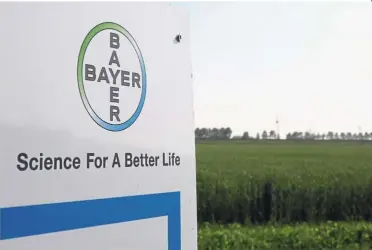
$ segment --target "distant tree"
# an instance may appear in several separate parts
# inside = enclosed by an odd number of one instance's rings
[[[340,139],[342,140],[346,140],[346,135],[343,131],[340,135]]]
[[[211,129],[209,129],[208,134],[208,139],[214,139],[212,140],[218,139],[219,129],[215,128]]]
[[[364,137],[363,133],[359,132],[361,133],[358,133],[358,137],[357,135],[358,140],[364,140]]]
[[[297,132],[296,139],[301,140],[304,138],[303,132]]]
[[[323,133],[321,137],[322,140],[325,140],[326,138],[326,134]]]
[[[352,140],[358,140],[358,135],[355,133],[353,133],[352,136]]]
[[[310,133],[309,138],[308,136],[309,140],[315,140],[317,135],[314,133]]]
[[[352,140],[353,138],[353,136],[351,132],[347,132],[346,139],[348,140]]]
[[[276,132],[273,130],[272,129],[269,133],[269,139],[274,139],[272,140],[276,139]]]
[[[200,134],[201,136],[200,129],[198,128],[196,128],[194,132],[195,134],[195,139],[200,139],[201,138]]]
[[[292,136],[293,135],[289,132],[286,136],[286,139],[289,140],[293,139]]]
[[[285,139],[290,140],[326,140],[324,139],[333,140],[372,140],[372,132],[357,133],[345,132],[337,133],[339,132],[328,131],[326,134],[312,133],[308,131],[304,132],[295,131],[287,133]],[[232,129],[229,127],[223,127],[219,129],[215,127],[216,128],[204,128],[196,127],[194,131],[194,135],[196,140],[214,139],[223,140],[227,140],[232,139]],[[263,130],[262,134],[257,133],[255,139],[258,140],[262,139],[265,140],[269,139],[276,140],[280,139],[279,133],[278,135],[274,129],[269,131]],[[235,136],[234,139],[238,139],[237,138],[245,140],[254,139],[254,137],[250,137],[248,132],[246,130],[242,136]]]
[[[304,139],[304,135],[303,132],[299,132],[298,135],[298,139]]]
[[[334,139],[337,140],[339,140],[339,134],[336,132],[334,135]]]
[[[217,135],[217,139],[223,140],[226,139],[225,136],[225,128],[220,128],[218,131]]]
[[[206,128],[201,128],[199,133],[200,139],[206,139],[208,138],[209,130]]]
[[[232,129],[229,127],[228,127],[224,129],[224,138],[226,139],[230,139],[232,134]]]
[[[369,140],[369,133],[367,132],[365,132],[364,136],[364,140]]]
[[[297,133],[295,130],[293,133],[292,131],[291,138],[293,140],[297,139]]]
[[[244,132],[242,138],[242,140],[248,140],[249,138],[249,133],[248,132]]]
[[[268,135],[266,130],[265,129],[262,133],[262,139],[264,140],[268,139]]]
[[[315,136],[315,140],[321,140],[321,136],[320,133],[317,133]]]
[[[294,140],[296,140],[300,139],[300,133],[296,131],[295,130],[292,134],[291,138]]]
[[[334,138],[334,133],[331,131],[330,130],[327,134],[327,139],[329,140],[333,140]]]

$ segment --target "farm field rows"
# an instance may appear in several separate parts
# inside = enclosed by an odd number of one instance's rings
[[[330,221],[347,222],[362,221],[366,227],[370,228],[368,223],[372,218],[372,143],[344,142],[317,142],[263,141],[259,142],[230,141],[206,142],[196,144],[197,165],[198,222],[201,226],[207,223],[216,225],[211,228],[200,226],[199,239],[200,249],[240,249],[235,246],[231,248],[208,248],[211,237],[247,237],[252,240],[258,237],[264,237],[268,233],[258,234],[252,234],[256,227],[262,227],[267,224],[281,226],[303,223],[310,225],[321,224]],[[220,225],[230,225],[232,224],[242,225],[236,230],[216,228]],[[351,226],[344,226],[349,229],[350,235],[358,235],[362,231]],[[306,233],[307,237],[312,239],[318,237],[310,233],[315,227]],[[293,245],[285,249],[314,249],[301,247],[297,248]],[[279,238],[289,238],[283,234],[277,234]],[[343,243],[348,250],[354,246],[346,246],[347,241]],[[250,247],[241,249],[255,249]],[[310,241],[303,239],[305,243]],[[293,228],[294,232],[298,229]]]

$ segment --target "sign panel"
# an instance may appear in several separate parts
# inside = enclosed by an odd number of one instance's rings
[[[194,129],[188,21],[188,15],[168,4],[150,3],[0,3],[0,67],[1,71],[0,96],[0,250],[36,249],[40,250],[77,249],[123,249],[164,250],[197,249],[196,195]]]

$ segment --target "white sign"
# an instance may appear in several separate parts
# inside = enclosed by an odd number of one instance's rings
[[[68,249],[111,250],[127,249],[138,250],[197,250],[196,190],[193,104],[189,47],[190,40],[187,14],[165,3],[41,3],[0,3],[0,115],[0,250],[7,250],[64,250]]]

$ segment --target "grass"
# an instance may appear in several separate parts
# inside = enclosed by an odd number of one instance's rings
[[[200,223],[205,222],[226,224],[231,223],[252,224],[259,224],[269,222],[289,223],[302,222],[320,222],[329,220],[338,221],[372,220],[372,144],[314,142],[310,143],[288,142],[250,143],[230,143],[196,144],[197,153],[198,217]]]
[[[372,224],[363,222],[365,223],[326,223],[319,225],[312,225],[302,224],[294,226],[258,226],[251,228],[247,227],[243,227],[237,224],[227,226],[215,225],[204,225],[200,228],[198,236],[198,249],[209,250],[287,250],[291,249],[302,250],[332,250],[336,249],[351,250],[371,249],[372,243]]]
[[[201,226],[199,232],[199,249],[267,249],[271,250],[282,249],[368,249],[372,239],[372,225],[368,223],[372,218],[372,144],[353,142],[301,142],[279,141],[256,142],[230,141],[228,142],[205,142],[197,144],[197,169],[198,221]],[[338,223],[326,223],[331,220]]]

